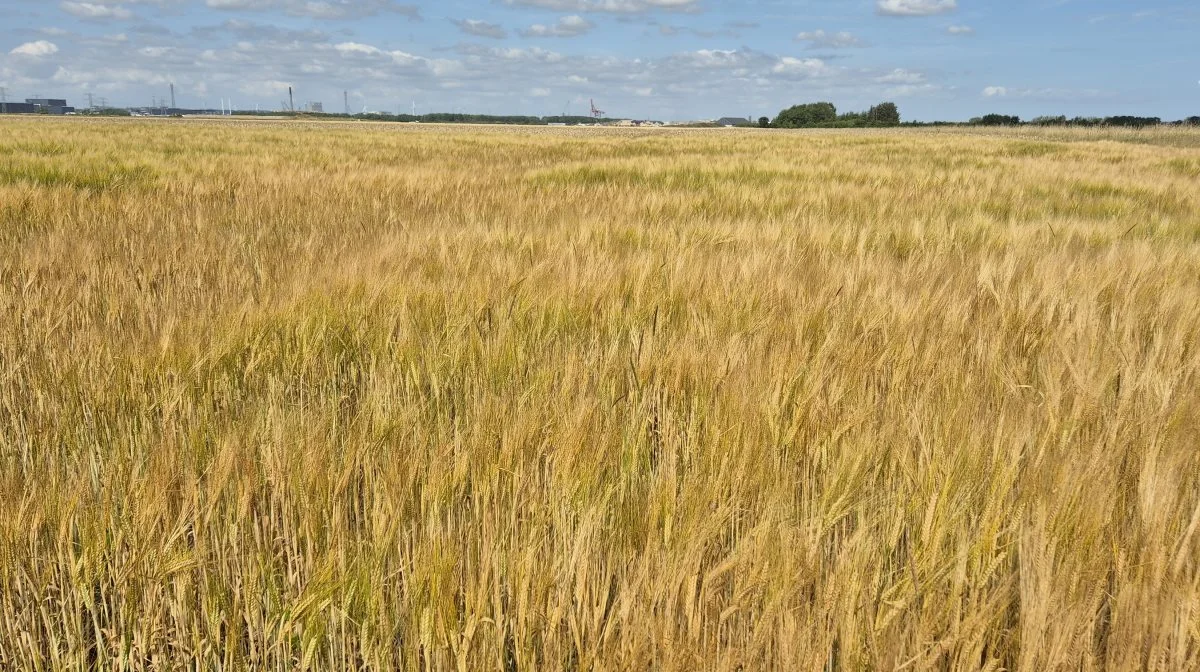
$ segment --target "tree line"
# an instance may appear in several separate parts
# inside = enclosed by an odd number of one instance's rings
[[[1096,127],[1100,126],[1140,128],[1163,125],[1163,120],[1159,117],[1121,116],[1097,117],[1080,117],[1069,118],[1064,115],[1054,116],[1039,116],[1024,122],[1019,116],[995,114],[987,114],[970,120],[967,124],[981,126],[1016,126],[1020,125]],[[1192,116],[1180,121],[1165,123],[1173,125],[1200,125],[1200,116]]]
[[[766,117],[759,118],[758,125],[763,128],[856,128],[889,127],[902,125],[898,108],[893,102],[884,102],[874,106],[863,112],[850,112],[839,114],[835,105],[829,101],[795,105],[783,110],[773,119]],[[1019,126],[1023,125],[1042,126],[1111,127],[1142,128],[1163,125],[1181,125],[1200,126],[1200,116],[1191,116],[1176,122],[1165,122],[1158,117],[1124,116],[1094,117],[1039,116],[1027,121],[1018,116],[992,113],[973,118],[964,124],[960,122],[904,122],[904,126]]]
[[[759,119],[759,126],[766,128],[780,128],[784,129],[803,128],[858,128],[898,126],[901,122],[898,106],[891,102],[884,102],[874,106],[863,112],[849,112],[838,114],[836,106],[830,101],[795,105],[781,111],[773,120],[763,117]]]

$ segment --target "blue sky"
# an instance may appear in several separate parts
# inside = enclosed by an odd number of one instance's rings
[[[440,3],[407,0],[0,0],[0,81],[11,101],[40,94],[85,105],[88,91],[114,105],[148,105],[175,84],[180,106],[217,106],[223,97],[241,109],[278,107],[293,85],[297,102],[322,101],[327,111],[342,111],[344,90],[354,111],[448,111],[541,115],[585,112],[590,98],[613,116],[674,120],[767,115],[793,103],[829,99],[845,112],[893,99],[906,119],[961,120],[984,113],[1093,115],[1136,114],[1174,119],[1200,114],[1200,4],[1193,0],[1012,0],[1005,2],[977,0],[452,0]]]

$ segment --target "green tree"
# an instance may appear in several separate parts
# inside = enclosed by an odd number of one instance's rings
[[[772,124],[779,128],[800,128],[832,123],[837,120],[837,113],[835,105],[827,101],[793,106],[780,112]]]
[[[1057,116],[1040,116],[1033,119],[1030,123],[1039,126],[1056,126],[1067,125],[1068,121],[1066,117],[1062,115]]]
[[[763,116],[758,119],[758,124],[760,128],[769,128],[771,124],[770,118]]]
[[[838,116],[837,125],[840,127],[854,128],[863,126],[867,124],[867,114],[860,112],[848,112]]]
[[[896,104],[892,102],[884,102],[870,108],[866,115],[867,121],[873,125],[890,126],[895,126],[900,124],[900,115]]]
[[[973,125],[993,126],[1014,125],[1021,125],[1021,119],[1017,116],[1004,115],[992,113],[980,117],[974,118],[969,122]]]
[[[1157,126],[1161,124],[1161,118],[1155,117],[1119,116],[1105,118],[1104,124],[1110,126],[1118,126],[1138,128],[1149,126]]]

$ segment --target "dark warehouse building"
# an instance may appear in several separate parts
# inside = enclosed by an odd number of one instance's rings
[[[3,103],[0,107],[0,113],[15,114],[26,114],[45,113],[55,115],[61,115],[75,112],[75,108],[68,105],[66,99],[35,98],[37,99],[26,99],[24,103]]]

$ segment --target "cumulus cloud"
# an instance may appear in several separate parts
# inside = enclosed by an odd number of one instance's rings
[[[889,72],[880,75],[874,78],[874,82],[888,86],[884,91],[885,96],[891,98],[911,97],[921,95],[927,95],[940,92],[942,87],[928,81],[924,73],[901,68],[896,68]]]
[[[884,90],[884,96],[888,98],[904,98],[934,94],[942,91],[942,87],[929,83],[923,83],[921,84],[907,84],[890,87]]]
[[[880,76],[875,79],[875,82],[893,84],[918,84],[925,81],[925,77],[922,73],[899,68],[897,68],[886,74]]]
[[[505,4],[546,9],[565,12],[606,13],[628,14],[656,11],[693,12],[698,10],[700,0],[505,0]]]
[[[495,48],[476,45],[461,45],[458,49],[459,53],[464,56],[468,65],[484,67],[491,64],[500,63],[506,63],[514,65],[548,65],[560,63],[566,60],[566,56],[560,53],[535,47],[527,48]]]
[[[757,22],[737,21],[726,21],[720,27],[710,28],[702,28],[693,26],[665,23],[655,20],[649,20],[644,17],[630,16],[617,17],[619,22],[650,27],[657,27],[660,35],[668,37],[688,35],[707,40],[718,38],[735,39],[741,38],[745,31],[756,29],[760,27]]]
[[[699,49],[656,56],[580,53],[498,43],[465,42],[446,50],[363,36],[351,37],[339,30],[296,29],[238,18],[180,33],[130,31],[126,40],[95,38],[72,40],[72,49],[43,59],[31,55],[52,53],[52,48],[22,45],[12,53],[0,53],[0,76],[10,88],[25,91],[91,91],[119,105],[136,104],[174,84],[180,105],[188,107],[217,107],[219,97],[237,96],[239,106],[274,108],[287,97],[285,83],[294,87],[297,101],[340,101],[345,89],[372,109],[395,109],[417,99],[426,110],[455,109],[501,113],[544,113],[541,90],[548,90],[550,98],[572,96],[573,107],[593,98],[613,116],[676,119],[726,115],[729,101],[739,101],[739,108],[769,111],[794,103],[797,82],[812,99],[844,100],[848,97],[884,99],[886,90],[924,91],[930,83],[914,75],[841,66],[835,61],[749,49]]]
[[[330,37],[322,31],[307,29],[293,29],[270,24],[252,22],[239,19],[231,19],[217,25],[199,26],[192,28],[188,35],[209,42],[231,36],[240,40],[251,41],[271,40],[295,42],[326,42]],[[169,30],[165,35],[170,35]]]
[[[672,57],[675,62],[702,69],[730,69],[741,70],[752,64],[752,61],[758,57],[757,53],[744,50],[720,50],[703,49],[679,54]]]
[[[462,32],[471,35],[496,39],[503,39],[507,37],[507,32],[501,25],[486,22],[481,20],[469,19],[452,20],[452,23],[458,27]]]
[[[384,12],[398,13],[414,20],[420,20],[419,8],[414,5],[397,4],[394,0],[205,0],[205,5],[213,9],[228,10],[256,11],[281,10],[291,15],[323,19],[351,19],[377,15]]]
[[[723,38],[737,38],[741,36],[741,31],[747,28],[746,24],[739,22],[726,22],[722,28],[716,29],[705,29],[682,25],[677,25],[629,17],[624,19],[623,22],[630,23],[640,23],[647,26],[657,26],[660,35],[670,37],[686,34],[704,39]]]
[[[268,79],[269,80],[254,80],[245,82],[239,88],[240,91],[248,95],[267,93],[275,95],[284,95],[292,85],[288,82]]]
[[[170,81],[163,73],[154,71],[151,67],[133,66],[117,66],[104,68],[103,81],[110,86],[117,84],[124,86],[164,86],[169,85]],[[59,84],[88,87],[97,82],[96,72],[88,69],[78,68],[59,67],[51,79],[54,83]]]
[[[575,37],[589,32],[595,26],[591,22],[577,15],[562,17],[553,25],[534,24],[521,32],[521,36],[529,38],[538,37]]]
[[[105,20],[110,19],[127,20],[133,17],[133,13],[120,5],[97,4],[89,2],[79,2],[67,1],[60,4],[60,8],[64,11],[79,18]]]
[[[1032,100],[1046,102],[1077,102],[1081,100],[1102,100],[1114,98],[1115,93],[1094,89],[1034,88],[1018,88],[1002,86],[989,86],[983,89],[981,95],[986,98],[1002,98]]]
[[[866,43],[852,33],[844,31],[833,33],[827,33],[824,29],[820,30],[799,33],[796,37],[796,41],[809,43],[809,48],[835,49],[844,48],[865,47]]]
[[[35,57],[41,57],[56,54],[59,50],[58,46],[51,42],[44,40],[40,40],[32,42],[24,43],[8,52],[12,55]]]
[[[830,70],[826,62],[820,59],[813,58],[803,59],[785,56],[780,58],[771,70],[775,74],[795,78],[802,78],[819,77],[829,74]]]
[[[382,53],[381,49],[371,45],[353,42],[345,42],[334,45],[333,49],[344,55],[374,55]]]
[[[957,9],[957,0],[877,0],[877,10],[879,14],[894,16],[926,16],[947,13]]]
[[[951,25],[946,30],[947,34],[961,36],[971,35],[975,32],[972,27],[964,25]]]

